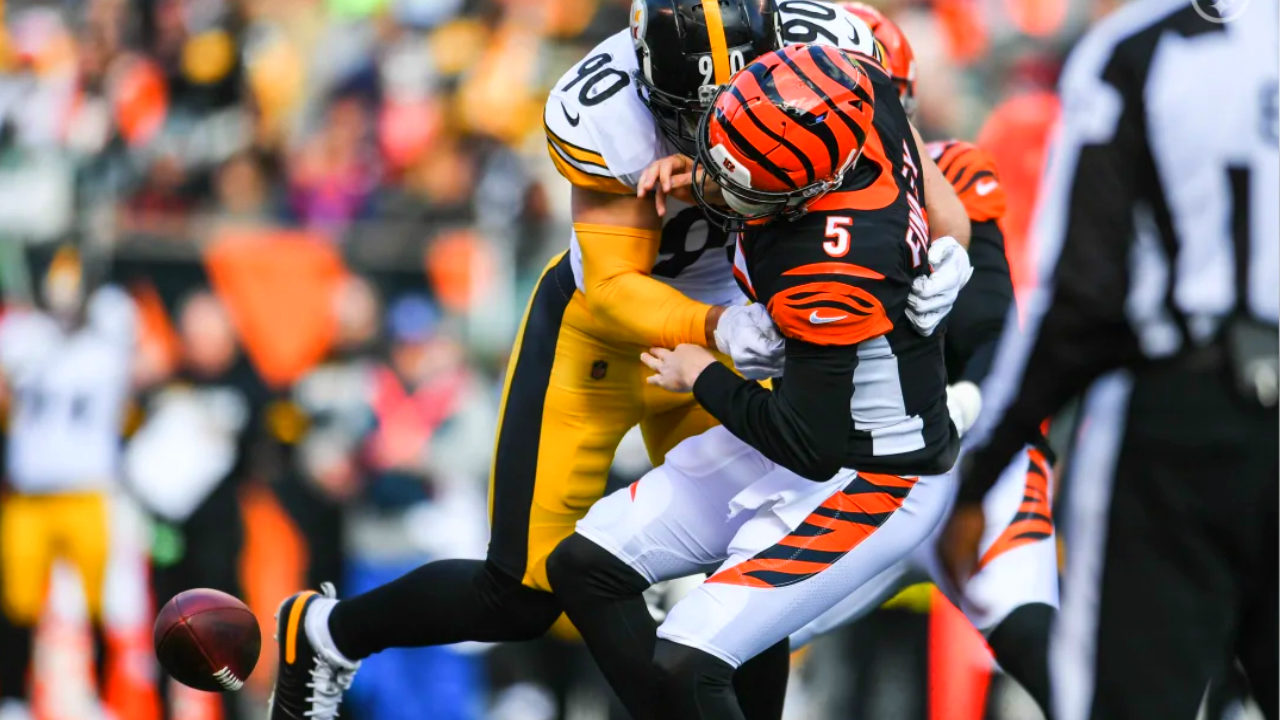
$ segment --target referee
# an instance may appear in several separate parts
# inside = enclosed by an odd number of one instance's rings
[[[970,436],[971,449],[962,462],[960,498],[938,547],[954,579],[965,578],[974,566],[982,529],[981,499],[1017,450],[1071,398],[1084,394],[1083,421],[1069,469],[1065,532],[1067,548],[1061,613],[1050,650],[1055,720],[1125,719],[1191,720],[1211,682],[1239,662],[1266,717],[1277,719],[1277,533],[1277,319],[1280,302],[1280,162],[1277,133],[1277,1],[1268,0],[1137,0],[1086,34],[1067,64],[1061,85],[1063,111],[1034,229],[1044,272],[1021,331],[1010,320],[984,394],[987,410]]]

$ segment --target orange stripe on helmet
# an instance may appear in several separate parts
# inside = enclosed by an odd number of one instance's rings
[[[828,156],[824,148],[815,148],[805,141],[805,137],[791,131],[794,121],[771,102],[754,102],[750,109],[759,121],[760,125],[749,117],[747,108],[731,93],[726,93],[730,100],[725,103],[717,103],[717,108],[725,113],[727,124],[735,130],[745,143],[768,155],[770,160],[790,177],[796,187],[802,187],[813,181],[806,170],[806,166],[813,169],[814,179],[825,176],[826,170],[817,158]],[[765,93],[753,73],[743,73],[734,83],[748,97],[765,97]],[[731,140],[720,132],[712,132],[711,142],[726,142],[738,149],[740,157],[748,154]],[[790,189],[781,185],[772,185],[762,176],[764,182],[752,184],[756,189],[782,191]],[[761,129],[760,124],[783,138],[783,142]]]
[[[864,21],[872,31],[883,54],[884,66],[893,79],[909,86],[913,84],[915,79],[915,62],[914,53],[905,35],[897,25],[878,9],[860,2],[847,2],[842,5]]]
[[[805,78],[796,78],[805,85],[807,93],[818,100],[826,111],[834,112],[849,120],[825,123],[832,131],[843,138],[840,145],[859,149],[866,141],[865,137],[859,138],[851,125],[861,128],[865,134],[869,132],[874,112],[874,95],[865,71],[858,66],[852,74],[845,71],[854,85],[849,85],[833,76],[815,60],[815,54],[835,65],[835,58],[844,56],[841,52],[822,46],[812,46],[808,52],[796,53],[790,58]],[[849,99],[850,94],[859,92],[866,97]],[[808,86],[810,82],[817,87],[816,91]],[[795,69],[788,66],[789,72],[796,73]],[[843,98],[840,102],[834,98]]]
[[[802,108],[816,117],[831,112],[833,106],[828,98],[817,92],[786,63],[779,63],[773,72],[773,79],[780,95],[797,108]],[[804,126],[775,108],[788,127],[787,137],[799,147],[814,164],[819,176],[826,177],[832,175],[844,157],[833,156],[831,147],[812,129]],[[823,123],[839,145],[843,137],[843,143],[848,147],[856,148],[856,138],[844,128],[841,122]],[[798,56],[803,53],[791,53]]]

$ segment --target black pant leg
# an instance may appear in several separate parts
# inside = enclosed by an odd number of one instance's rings
[[[784,639],[742,664],[733,675],[734,692],[746,720],[779,720],[782,716],[790,668],[790,639]]]
[[[1088,553],[1089,539],[1073,527],[1068,538],[1068,574],[1064,581],[1063,619],[1055,643],[1054,694],[1060,720],[1138,718],[1193,719],[1210,681],[1220,677],[1235,655],[1244,621],[1244,598],[1253,597],[1265,525],[1274,528],[1275,502],[1258,504],[1260,488],[1276,482],[1274,469],[1265,481],[1258,472],[1258,458],[1275,455],[1275,426],[1272,418],[1270,443],[1263,441],[1257,416],[1242,409],[1218,374],[1163,371],[1139,375],[1133,382],[1112,473],[1084,478],[1079,469],[1101,467],[1083,446],[1076,451],[1073,503],[1106,497],[1103,550],[1092,579],[1070,569]],[[1095,483],[1103,483],[1110,491],[1099,495]],[[1276,541],[1272,530],[1268,544],[1273,554]],[[1091,413],[1085,422],[1106,422]]]
[[[657,640],[654,661],[658,669],[658,684],[659,716],[664,720],[746,720],[737,701],[732,682],[734,668],[726,662],[700,650],[666,640]]]
[[[1050,690],[1048,659],[1048,646],[1051,629],[1057,612],[1055,608],[1043,603],[1029,603],[1015,609],[988,634],[987,642],[1001,668],[1027,691],[1047,716],[1051,713],[1049,696]]]
[[[1280,529],[1275,508],[1280,507],[1280,464],[1278,460],[1276,415],[1272,414],[1270,424],[1259,423],[1255,466],[1249,472],[1249,476],[1259,478],[1256,496],[1248,500],[1248,507],[1254,509],[1253,531],[1241,534],[1237,549],[1240,565],[1237,571],[1246,580],[1241,598],[1240,621],[1236,635],[1236,654],[1249,682],[1250,693],[1269,720],[1280,718],[1280,602]]]
[[[561,614],[560,605],[553,595],[523,586],[519,580],[505,574],[490,561],[470,560],[443,560],[426,564],[389,583],[338,603],[330,615],[329,626],[335,645],[348,657],[359,659],[391,647],[416,647],[454,643],[468,640],[490,642],[529,640],[541,636]]]
[[[643,594],[649,583],[647,579],[595,543],[575,533],[560,543],[547,561],[548,577],[568,616],[580,633],[609,684],[632,716],[641,720],[660,717],[654,706],[656,680],[653,659],[657,625],[646,605]]]

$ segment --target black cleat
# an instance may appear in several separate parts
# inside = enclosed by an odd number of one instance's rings
[[[268,720],[336,720],[343,694],[351,685],[359,665],[314,645],[306,632],[305,619],[317,600],[336,597],[333,584],[323,583],[320,592],[304,591],[285,599],[276,613],[276,636],[279,656],[277,674],[268,707]]]

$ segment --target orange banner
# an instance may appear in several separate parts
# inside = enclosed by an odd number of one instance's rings
[[[338,252],[323,234],[303,231],[237,231],[227,231],[214,241],[205,254],[205,265],[213,288],[228,308],[250,359],[266,382],[278,387],[290,384],[325,356],[333,337],[335,293],[346,273]]]

